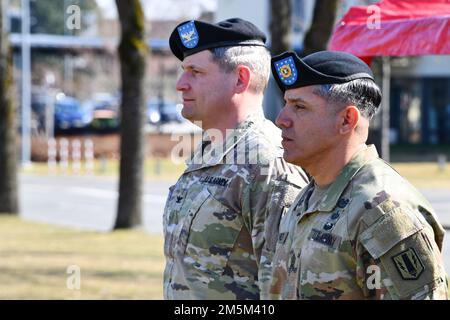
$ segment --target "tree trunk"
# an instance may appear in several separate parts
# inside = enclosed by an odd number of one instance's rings
[[[121,26],[121,41],[119,47],[119,54],[121,66],[121,87],[122,91],[121,114],[121,147],[119,196],[117,216],[114,229],[131,228],[140,224],[142,215],[142,200],[144,169],[144,138],[145,111],[143,89],[145,70],[145,59],[148,52],[144,35],[144,14],[139,0],[116,0]]]
[[[19,210],[18,205],[17,165],[16,150],[16,135],[17,129],[15,125],[16,110],[12,96],[13,92],[12,88],[13,84],[12,75],[12,53],[8,41],[8,36],[4,27],[5,23],[3,20],[5,8],[4,1],[0,0],[0,213],[17,214]]]
[[[271,37],[271,44],[270,48],[272,56],[291,50],[292,46],[291,39],[291,13],[292,9],[291,0],[270,0],[270,16],[271,18],[269,26]],[[284,104],[282,93],[277,86],[272,76],[269,79],[268,89],[267,87],[264,103],[264,112],[266,117],[274,122]]]
[[[277,55],[287,51],[291,50],[291,13],[292,9],[291,0],[271,0],[270,3],[271,20],[270,22],[271,44],[271,51],[272,55]]]
[[[310,28],[306,34],[304,40],[304,48],[302,56],[305,56],[318,51],[326,50],[328,42],[334,28],[338,4],[338,0],[316,0],[313,16]]]

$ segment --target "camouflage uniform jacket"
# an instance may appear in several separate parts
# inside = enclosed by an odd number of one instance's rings
[[[282,219],[274,258],[270,291],[271,298],[278,299],[447,299],[446,278],[441,255],[444,231],[428,201],[412,186],[379,157],[374,146],[370,146],[355,155],[352,160],[348,163],[315,206],[308,208],[308,200],[314,189],[313,181],[300,193],[291,208]]]
[[[187,163],[188,167],[174,186],[170,187],[163,218],[165,243],[164,248],[166,263],[164,274],[164,299],[251,299],[268,298],[268,290],[272,257],[275,250],[279,222],[283,211],[289,207],[302,187],[307,184],[307,177],[300,168],[286,163],[282,157],[280,130],[258,113],[243,122],[220,144],[220,148],[210,146],[209,150],[198,147],[193,156]],[[201,162],[193,160],[201,158]]]

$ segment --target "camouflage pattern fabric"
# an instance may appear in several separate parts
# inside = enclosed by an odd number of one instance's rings
[[[164,275],[164,299],[253,299],[268,298],[271,270],[271,263],[275,248],[280,217],[289,207],[302,187],[307,184],[307,177],[300,168],[286,163],[282,157],[280,130],[260,113],[252,116],[238,126],[232,135],[228,136],[223,143],[197,148],[192,158],[187,162],[188,168],[170,190],[163,217],[165,242],[164,249],[166,260]]]
[[[385,162],[379,158],[375,146],[370,146],[364,150],[358,152],[329,187],[322,199],[312,206],[308,206],[308,200],[314,191],[313,181],[300,193],[289,211],[282,219],[273,264],[273,271],[270,292],[271,299],[447,299],[448,295],[445,272],[441,254],[444,231],[428,201],[410,184]]]

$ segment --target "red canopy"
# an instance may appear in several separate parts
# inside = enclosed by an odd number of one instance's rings
[[[380,8],[379,13],[380,23],[377,29],[373,23],[374,9],[363,6],[352,7],[336,27],[329,44],[329,50],[345,51],[360,57],[385,56],[404,56],[450,54],[450,0],[382,0],[375,5]]]

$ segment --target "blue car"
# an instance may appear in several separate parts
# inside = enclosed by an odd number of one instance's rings
[[[181,123],[187,121],[181,114],[182,105],[180,105],[170,101],[166,101],[162,102],[158,99],[150,99],[147,103],[147,119],[150,124],[164,124],[172,122]]]
[[[92,113],[92,109],[86,107],[80,103],[80,101],[73,97],[67,96],[63,94],[57,96],[55,104],[55,129],[59,131],[65,131],[77,129],[84,129],[89,127],[92,121],[93,116]]]

